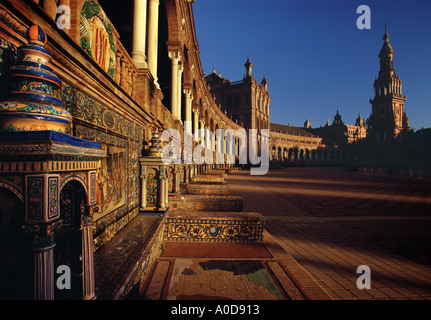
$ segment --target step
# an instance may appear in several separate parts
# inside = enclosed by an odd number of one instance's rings
[[[242,197],[238,196],[234,196],[192,195],[179,195],[175,196],[169,196],[169,210],[177,210],[200,211],[218,211],[235,212],[239,212],[243,210],[243,202]]]
[[[184,194],[191,195],[219,195],[226,196],[230,195],[230,189],[228,185],[226,184],[214,183],[194,184],[192,183],[185,187]]]
[[[217,212],[177,210],[177,211],[168,211],[164,218],[164,228],[163,241],[170,241],[201,242],[221,242],[244,243],[261,243],[263,238],[265,219],[260,213],[254,212]]]

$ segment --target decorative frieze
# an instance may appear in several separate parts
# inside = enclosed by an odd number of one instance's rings
[[[232,242],[236,243],[253,242],[262,242],[264,229],[264,219],[259,213],[241,212],[198,212],[174,211],[165,216],[164,225],[164,241],[171,241],[202,242]]]

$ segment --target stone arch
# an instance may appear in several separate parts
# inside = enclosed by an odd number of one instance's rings
[[[24,201],[24,197],[22,191],[17,187],[8,182],[1,179],[0,180],[0,189],[3,188],[7,189],[9,190],[23,202]]]
[[[71,181],[76,181],[81,184],[88,196],[87,190],[88,191],[86,182],[79,176],[75,175],[70,175],[61,181],[60,187],[60,191]]]
[[[167,23],[167,27],[168,41],[181,41],[180,37],[182,33],[181,30],[181,20],[180,18],[181,14],[179,11],[180,9],[178,5],[176,0],[168,0],[164,1],[160,1],[160,11],[163,12],[162,10],[165,9]],[[159,30],[161,26],[162,27],[159,23]],[[164,3],[164,8],[163,6]]]

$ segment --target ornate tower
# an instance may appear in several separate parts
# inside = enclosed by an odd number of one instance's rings
[[[389,41],[389,36],[385,25],[385,33],[383,37],[384,43],[379,54],[380,62],[380,68],[378,77],[374,82],[374,99],[369,99],[372,106],[372,113],[369,120],[369,137],[376,141],[389,141],[395,139],[404,129],[408,129],[408,119],[404,111],[404,105],[406,98],[402,93],[402,82],[400,77],[396,75],[393,63],[394,51]]]
[[[246,77],[251,77],[252,75],[252,69],[253,65],[250,60],[249,55],[246,62],[244,65],[246,69]]]

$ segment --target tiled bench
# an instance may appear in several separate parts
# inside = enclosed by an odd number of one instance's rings
[[[164,218],[164,228],[163,241],[209,242],[223,242],[244,243],[263,242],[264,225],[265,221],[263,217],[260,213],[252,212],[218,212],[190,211],[179,210],[168,212]]]

